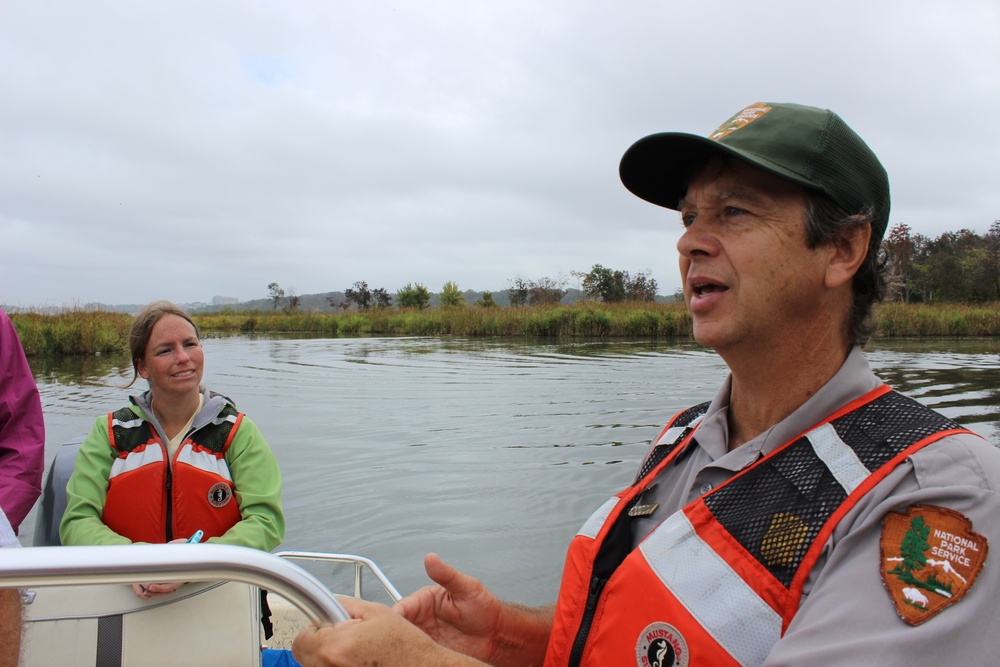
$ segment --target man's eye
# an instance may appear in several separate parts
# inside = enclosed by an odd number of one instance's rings
[[[725,209],[725,214],[728,216],[732,216],[744,214],[748,212],[738,207],[732,206],[726,206]]]
[[[695,221],[695,216],[693,213],[681,214],[681,219],[682,225],[686,228],[690,227]]]

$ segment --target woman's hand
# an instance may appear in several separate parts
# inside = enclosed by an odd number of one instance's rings
[[[132,588],[135,595],[141,599],[149,599],[160,596],[168,595],[173,593],[187,582],[167,582],[165,583],[132,584]],[[171,541],[167,544],[174,544],[185,543],[188,541],[182,537]]]
[[[132,587],[134,594],[141,599],[150,599],[154,597],[168,595],[173,593],[187,582],[169,582],[166,583],[133,584]]]

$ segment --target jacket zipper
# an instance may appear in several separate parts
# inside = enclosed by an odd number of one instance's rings
[[[592,580],[590,586],[584,614],[577,634],[573,644],[569,660],[568,667],[579,667],[596,611],[596,606],[607,580],[596,576]]]
[[[172,469],[174,461],[170,460],[168,449],[165,442],[162,445],[164,453],[167,457],[166,484],[166,542],[168,543],[173,540],[172,511],[173,498],[172,493]],[[185,435],[181,442],[181,445],[197,429],[192,426]],[[174,457],[176,460],[177,454],[175,451]]]
[[[630,508],[639,502],[646,488],[652,488],[647,485],[632,497],[627,506],[621,512],[599,548],[595,561],[584,613],[569,656],[568,667],[579,667],[591,631],[598,602],[605,586],[610,578],[632,550],[623,548],[622,540],[631,540],[631,519],[628,512]],[[657,446],[643,465],[633,485],[638,484],[661,462],[675,451],[678,443],[684,443],[694,429],[688,424],[682,434],[671,443]],[[678,461],[688,451],[692,450],[693,437],[677,456]]]
[[[172,466],[168,464],[166,474],[166,542],[170,542],[173,538],[172,529]]]

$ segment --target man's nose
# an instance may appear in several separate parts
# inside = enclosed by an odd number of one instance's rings
[[[701,255],[712,255],[716,253],[718,248],[718,241],[711,232],[711,225],[707,219],[701,218],[687,226],[677,243],[677,249],[680,255],[687,258],[691,258]]]

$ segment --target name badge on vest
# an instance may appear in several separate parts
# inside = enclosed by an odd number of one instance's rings
[[[646,493],[656,488],[658,483],[654,481],[644,489],[636,498],[636,504],[629,508],[627,513],[629,517],[635,518],[640,517],[644,517],[652,515],[658,507],[658,503],[640,503],[640,501]]]
[[[643,517],[652,515],[658,507],[658,503],[650,503],[648,504],[639,504],[635,505],[628,510],[628,516],[635,518],[638,517]]]

